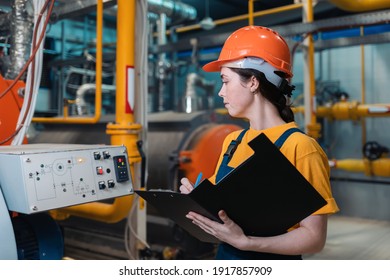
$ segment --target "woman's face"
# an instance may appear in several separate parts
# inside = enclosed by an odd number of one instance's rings
[[[220,72],[222,81],[222,86],[218,94],[219,96],[223,98],[223,102],[230,115],[233,117],[238,117],[242,118],[247,117],[250,107],[253,106],[254,100],[254,95],[251,91],[251,83],[249,82],[246,84],[241,80],[239,75],[231,70],[231,69],[226,67],[222,67]]]

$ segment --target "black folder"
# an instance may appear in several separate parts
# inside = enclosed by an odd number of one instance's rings
[[[260,134],[248,144],[255,151],[253,155],[227,175],[215,185],[207,179],[203,180],[189,195],[165,190],[150,190],[144,191],[138,190],[134,191],[162,213],[198,239],[205,242],[217,242],[216,238],[206,233],[184,216],[190,211],[194,211],[220,223],[218,215],[219,210],[225,210],[228,216],[242,228],[246,235],[257,236],[272,236],[284,233],[290,228],[328,203],[264,134]]]

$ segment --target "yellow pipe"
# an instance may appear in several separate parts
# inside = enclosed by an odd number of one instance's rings
[[[386,0],[357,0],[353,1],[349,0],[329,0],[329,1],[340,9],[352,12],[361,12],[375,10],[385,9],[390,8],[390,1]]]
[[[365,165],[363,160],[357,159],[344,159],[342,160],[330,160],[330,166],[334,169],[338,169],[351,172],[364,172],[365,170]]]
[[[302,8],[304,4],[300,3],[296,3],[298,4],[285,5],[285,6],[269,9],[262,11],[255,12],[253,13],[253,17],[259,17],[274,14],[288,11]],[[244,20],[248,20],[249,16],[248,14],[243,14],[245,15],[241,15],[227,18],[224,19],[214,20],[215,25],[221,25],[229,23],[231,23]],[[193,24],[195,25],[191,25],[177,28],[176,31],[177,33],[181,33],[196,30],[202,29],[202,27],[198,24]]]
[[[75,216],[93,220],[106,223],[116,223],[124,219],[127,215],[132,204],[133,200],[133,195],[120,197],[115,199],[112,204],[105,203],[101,202],[95,202],[73,206],[51,211],[50,212],[51,216],[55,219],[60,220],[67,218],[72,215]]]
[[[352,159],[334,160],[330,161],[330,166],[335,169],[339,169],[352,172],[362,172],[366,174],[364,175],[371,176],[377,176],[390,177],[390,158],[380,158],[375,160],[371,161],[367,159]]]
[[[317,107],[316,114],[317,117],[326,118],[333,120],[357,120],[362,117],[390,117],[390,104],[360,104],[356,101],[341,101],[330,106],[321,106]],[[292,109],[294,113],[305,113],[303,105],[298,107],[293,107]]]
[[[310,124],[307,126],[309,135],[317,139],[319,138],[319,131],[316,118],[314,105],[315,95],[315,90],[314,55],[314,40],[312,34],[309,34],[308,39],[308,55],[310,83],[310,113],[311,115],[310,120]],[[312,0],[308,0],[307,3],[308,7],[307,10],[308,14],[307,19],[309,23],[313,22],[314,17]]]
[[[315,79],[314,56],[314,40],[312,34],[308,34],[307,38],[305,40],[306,51],[305,52],[305,79],[307,79],[305,87],[304,101],[305,103],[305,125],[307,134],[317,140],[320,136],[321,125],[317,122],[316,114],[315,91]],[[309,23],[313,22],[314,18],[313,5],[312,0],[305,1],[304,10],[304,15],[303,20],[305,23]]]
[[[107,134],[111,135],[111,143],[115,145],[118,144],[127,146],[130,164],[132,168],[132,164],[141,160],[136,143],[138,139],[138,134],[143,126],[134,123],[134,116],[133,112],[135,88],[134,87],[135,75],[134,71],[135,59],[135,0],[121,0],[117,2],[122,4],[122,9],[118,9],[117,24],[117,32],[118,36],[117,43],[117,62],[116,66],[117,76],[116,111],[116,122],[112,124],[107,124]]]
[[[130,89],[127,89],[127,82],[131,82],[134,86],[134,77],[128,76],[129,74],[134,73],[135,57],[135,0],[125,1],[122,0],[123,9],[117,11],[117,47],[116,70],[116,87],[117,91],[116,96],[116,124],[128,124],[134,122],[133,108],[134,104],[126,104],[131,102],[129,96],[130,94],[134,94],[134,88]]]
[[[254,14],[253,16],[254,10],[254,0],[249,0],[248,3],[248,9],[249,25],[254,25]]]
[[[111,135],[111,145],[125,145],[128,151],[128,155],[131,173],[134,176],[134,163],[140,161],[140,158],[136,144],[138,138],[137,134],[140,130],[141,126],[133,123],[134,119],[132,110],[128,112],[127,101],[127,90],[135,90],[127,87],[128,83],[134,85],[134,80],[127,76],[128,67],[134,69],[135,53],[135,12],[136,4],[135,0],[117,0],[118,7],[117,24],[117,78],[116,109],[116,124],[107,124],[107,133]],[[73,215],[108,223],[115,223],[120,221],[126,217],[132,206],[134,198],[134,194],[116,198],[112,204],[96,202],[74,206],[52,211],[52,216],[58,219],[67,217]],[[102,0],[98,0],[98,11],[102,6]],[[136,180],[133,176],[132,180],[134,189]]]
[[[46,123],[55,123],[78,124],[92,124],[97,123],[100,119],[101,115],[102,101],[102,80],[103,40],[103,2],[100,0],[97,3],[96,28],[96,65],[95,69],[96,73],[96,80],[95,103],[95,111],[94,116],[90,117],[69,117],[68,114],[67,102],[65,102],[64,107],[64,117],[36,117],[32,119],[33,122]]]

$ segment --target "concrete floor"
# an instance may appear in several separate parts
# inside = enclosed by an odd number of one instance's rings
[[[390,221],[382,221],[334,215],[329,217],[327,242],[324,248],[321,252],[316,254],[302,256],[306,260],[390,260]],[[111,225],[107,225],[107,230],[111,235],[105,233],[100,235],[96,230],[92,233],[88,233],[87,228],[97,229],[90,224],[85,223],[85,227],[67,228],[67,235],[66,244],[67,256],[76,259],[127,259],[127,254],[124,249],[123,240],[123,236],[117,236],[112,233],[123,233],[122,227],[120,231]],[[99,229],[104,230],[103,225],[99,223]]]
[[[390,221],[379,221],[333,215],[335,216],[330,216],[328,224],[328,236],[326,245],[322,252],[316,254],[304,256],[304,259],[323,260],[390,260]]]

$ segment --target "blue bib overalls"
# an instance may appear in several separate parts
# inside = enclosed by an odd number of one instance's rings
[[[218,248],[216,259],[225,260],[254,260],[258,259],[271,260],[285,260],[289,259],[296,260],[302,259],[301,255],[282,255],[266,253],[250,251],[242,251],[230,245],[225,243],[221,243]],[[233,139],[224,155],[223,160],[218,170],[216,177],[216,183],[217,183],[230,172],[235,168],[228,166],[228,164],[234,153],[248,129],[244,129],[234,141]],[[292,133],[299,132],[304,133],[297,128],[291,128],[287,130],[276,140],[274,144],[280,149],[286,140]]]

